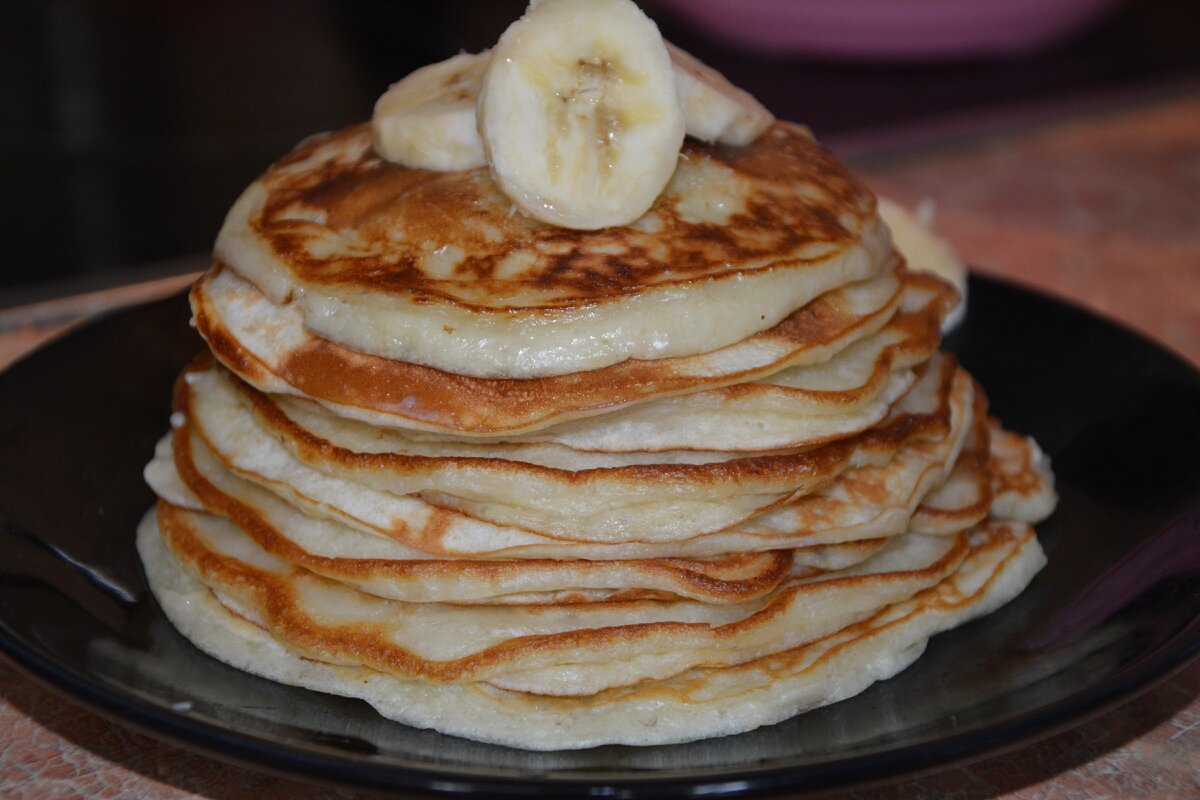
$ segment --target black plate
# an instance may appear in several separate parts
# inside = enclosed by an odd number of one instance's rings
[[[1025,594],[992,616],[936,638],[916,666],[846,702],[751,733],[687,745],[651,748],[608,747],[573,753],[527,753],[415,730],[379,719],[364,703],[283,687],[234,671],[199,653],[171,629],[148,595],[133,550],[134,525],[153,500],[140,472],[167,425],[169,388],[176,372],[199,347],[182,297],[134,309],[92,324],[0,374],[0,647],[15,664],[78,701],[150,733],[221,757],[313,779],[362,787],[563,797],[737,795],[786,788],[793,792],[878,781],[976,758],[1044,736],[1111,706],[1174,670],[1200,650],[1200,375],[1182,361],[1129,332],[1074,308],[995,281],[972,279],[969,320],[948,342],[989,391],[993,410],[1014,429],[1034,434],[1053,457],[1062,499],[1058,512],[1039,529],[1051,561]]]

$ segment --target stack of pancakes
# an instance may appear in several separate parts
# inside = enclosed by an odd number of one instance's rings
[[[1054,507],[1051,478],[1037,446],[988,418],[983,390],[938,347],[940,324],[957,302],[953,288],[904,267],[868,191],[799,127],[777,122],[753,143],[737,149],[687,141],[672,181],[648,213],[629,226],[583,231],[545,225],[516,212],[483,168],[437,173],[383,162],[363,126],[307,140],[252,185],[231,210],[216,246],[216,264],[191,291],[195,322],[212,351],[188,366],[177,383],[172,428],[146,472],[160,500],[139,531],[139,547],[153,591],[175,626],[202,649],[238,668],[288,683],[367,700],[394,720],[481,740],[534,749],[676,742],[740,732],[852,695],[911,664],[931,635],[995,608],[1018,594],[1045,561],[1030,525]]]

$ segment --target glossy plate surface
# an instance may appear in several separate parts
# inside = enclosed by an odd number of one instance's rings
[[[973,278],[968,320],[946,343],[986,386],[994,412],[1012,429],[1033,434],[1053,458],[1061,497],[1059,511],[1038,529],[1051,561],[1022,597],[998,613],[936,638],[913,668],[849,701],[746,734],[687,745],[652,748],[609,747],[573,753],[529,753],[452,738],[383,721],[366,704],[285,687],[234,671],[203,655],[174,632],[150,599],[132,547],[136,522],[153,500],[140,475],[167,423],[169,391],[177,370],[200,348],[182,297],[126,311],[88,326],[0,375],[0,650],[24,670],[84,704],[150,733],[231,760],[321,781],[362,787],[538,796],[720,796],[788,789],[792,793],[877,781],[977,758],[1050,734],[1127,698],[1200,653],[1200,374],[1168,352],[1086,312],[1005,284]]]

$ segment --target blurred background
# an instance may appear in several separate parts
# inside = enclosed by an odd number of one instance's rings
[[[525,0],[445,0],[438,2],[287,0],[160,2],[149,0],[5,0],[0,12],[0,308],[200,268],[226,210],[245,184],[304,136],[368,118],[375,99],[389,84],[421,64],[488,47],[524,8]],[[807,123],[827,145],[852,160],[870,159],[887,150],[988,130],[1112,97],[1196,86],[1200,71],[1200,4],[1190,0],[833,0],[663,0],[641,3],[668,37],[759,97],[777,115]]]

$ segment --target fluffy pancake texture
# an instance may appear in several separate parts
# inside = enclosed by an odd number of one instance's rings
[[[375,425],[452,432],[464,435],[499,436],[539,429],[566,419],[592,415],[635,402],[761,378],[789,367],[822,363],[846,346],[880,330],[902,306],[931,307],[942,313],[952,302],[952,292],[940,282],[888,270],[873,280],[851,284],[826,293],[769,329],[727,347],[689,357],[625,361],[605,368],[543,378],[517,379],[476,378],[358,352],[308,332],[295,304],[277,305],[229,268],[218,265],[192,288],[191,299],[197,327],[218,359],[243,379],[265,391],[292,394],[315,399],[340,416],[361,419]]]
[[[405,723],[495,743],[540,750],[590,747],[610,743],[638,745],[667,744],[742,732],[856,695],[874,682],[894,675],[917,659],[931,636],[997,609],[1020,592],[1046,560],[1030,528],[1019,523],[990,523],[972,535],[970,552],[956,571],[939,583],[829,636],[731,667],[691,669],[676,676],[598,692],[585,700],[502,689],[485,682],[443,684],[403,678],[355,663],[307,657],[254,620],[233,601],[190,574],[168,551],[152,514],[147,516],[138,534],[139,551],[163,609],[178,629],[207,653],[243,670],[279,681],[330,693],[366,699],[384,715]]]
[[[544,377],[599,368],[631,359],[657,359],[711,352],[772,327],[826,290],[879,273],[891,244],[869,191],[799,126],[778,124],[744,148],[726,148],[695,142],[685,144],[672,180],[650,211],[630,225],[577,232],[535,222],[516,212],[483,169],[443,172],[405,168],[385,161],[373,152],[365,125],[308,140],[251,185],[231,209],[216,243],[216,258],[234,268],[277,304],[295,303],[308,330],[354,350],[464,375],[500,378]]]
[[[867,189],[798,126],[777,122],[740,146],[686,140],[667,186],[644,214],[627,225],[568,231],[517,212],[486,166],[440,171],[401,166],[378,157],[364,125],[312,138],[273,166],[236,201],[217,240],[214,266],[190,292],[196,326],[210,349],[183,370],[175,386],[170,428],[144,473],[159,500],[138,531],[138,546],[151,588],[172,623],[202,650],[235,667],[285,683],[365,700],[397,722],[531,750],[667,743],[737,733],[851,696],[913,663],[931,636],[995,609],[1019,593],[1045,561],[1031,525],[1054,510],[1053,475],[1038,445],[989,418],[985,391],[938,343],[959,295],[943,280],[906,269]]]
[[[962,415],[970,404],[971,382],[948,359],[940,359],[898,403],[887,422],[816,448],[749,455],[690,451],[606,454],[537,443],[481,446],[473,443],[411,441],[396,432],[374,430],[319,414],[290,414],[265,396],[242,388],[217,369],[187,372],[178,404],[218,452],[246,473],[265,472],[276,482],[299,486],[295,462],[322,475],[400,498],[416,496],[486,521],[538,531],[557,538],[599,542],[680,540],[723,529],[791,497],[822,487],[847,468],[889,460],[907,442],[947,434],[955,409]]]

